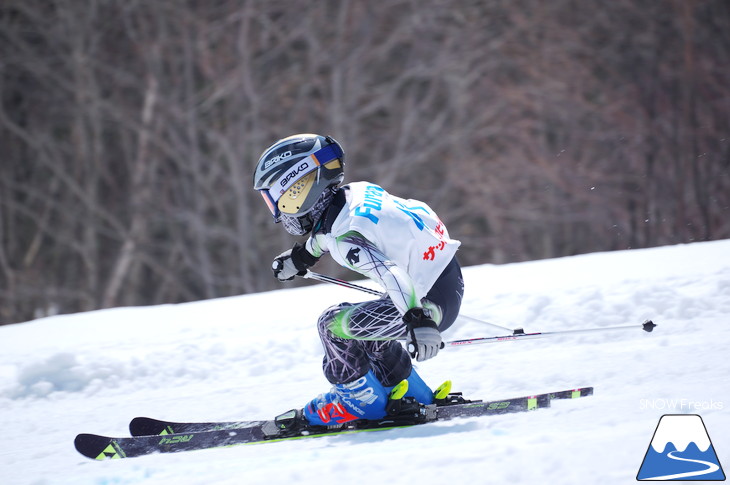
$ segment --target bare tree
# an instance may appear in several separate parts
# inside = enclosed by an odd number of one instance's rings
[[[298,132],[327,133],[345,146],[347,180],[372,179],[398,195],[428,200],[462,243],[462,263],[503,262],[730,237],[729,117],[730,6],[723,0],[657,2],[624,0],[594,4],[575,0],[469,1],[420,0],[344,1],[265,0],[193,2],[10,0],[0,5],[0,140],[5,152],[0,168],[0,322],[16,322],[47,314],[115,306],[187,301],[276,288],[267,262],[293,242],[272,220],[251,185],[251,173],[261,151],[277,139]],[[319,270],[345,277],[347,272],[325,261]]]

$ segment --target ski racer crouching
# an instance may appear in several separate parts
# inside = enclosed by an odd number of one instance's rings
[[[455,256],[460,242],[450,238],[447,229],[430,207],[423,202],[395,197],[374,183],[358,182],[343,185],[345,158],[341,145],[331,137],[312,134],[298,134],[279,140],[264,151],[259,160],[254,175],[254,188],[260,192],[277,222],[281,222],[288,233],[295,236],[310,235],[304,245],[298,243],[275,258],[273,264],[274,276],[282,282],[304,275],[326,251],[338,264],[374,280],[386,290],[382,298],[357,304],[341,303],[325,310],[317,323],[324,350],[323,370],[333,389],[309,402],[302,411],[295,411],[296,418],[314,426],[334,426],[358,419],[376,420],[385,417],[390,391],[403,380],[408,380],[407,395],[424,404],[432,404],[435,395],[412,367],[411,356],[421,361],[435,357],[442,345],[441,332],[453,324],[459,312],[464,287],[460,267]],[[405,337],[407,352],[398,341]]]

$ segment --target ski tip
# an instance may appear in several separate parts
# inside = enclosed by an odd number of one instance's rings
[[[86,439],[92,435],[90,435],[85,433],[81,433],[76,436],[74,440],[74,444],[77,449],[78,449],[79,445],[79,443],[81,443]]]
[[[646,320],[642,325],[644,331],[651,333],[653,330],[657,325],[652,322],[654,321],[650,320]]]
[[[134,417],[129,424],[129,431],[132,436],[166,435],[175,433],[172,426],[177,425],[174,423],[170,423],[147,417]]]
[[[76,436],[74,440],[74,445],[77,450],[83,454],[84,453],[83,449],[87,446],[89,442],[97,440],[97,435],[90,434],[86,433],[81,433]]]
[[[83,433],[76,436],[74,443],[76,450],[85,457],[95,460],[115,459],[122,458],[121,450],[114,446],[113,440],[103,436],[92,434]]]

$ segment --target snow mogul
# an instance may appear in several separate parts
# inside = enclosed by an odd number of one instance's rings
[[[338,426],[358,419],[377,420],[385,417],[391,391],[397,386],[407,390],[404,395],[424,404],[432,404],[435,394],[412,367],[412,357],[421,362],[435,357],[442,346],[441,333],[453,324],[459,312],[464,288],[460,267],[455,255],[461,242],[450,238],[446,227],[430,207],[424,202],[396,197],[375,183],[357,181],[343,186],[345,155],[340,144],[331,137],[312,134],[297,134],[278,141],[265,150],[258,161],[253,180],[254,189],[259,191],[277,223],[293,236],[309,236],[304,244],[297,243],[273,260],[274,277],[283,282],[305,274],[326,252],[339,264],[377,282],[385,291],[382,298],[360,303],[342,303],[326,309],[318,319],[318,331],[324,348],[323,373],[333,386],[330,391],[311,400],[303,409],[290,411],[277,418],[285,426]],[[405,349],[397,340],[406,340]]]

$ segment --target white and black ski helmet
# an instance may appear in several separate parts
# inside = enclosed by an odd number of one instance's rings
[[[344,153],[339,143],[331,137],[312,134],[297,134],[279,140],[265,150],[258,160],[253,179],[254,188],[260,192],[276,221],[280,221],[282,217],[291,218],[301,218],[312,210],[326,189],[341,183],[344,177]]]

